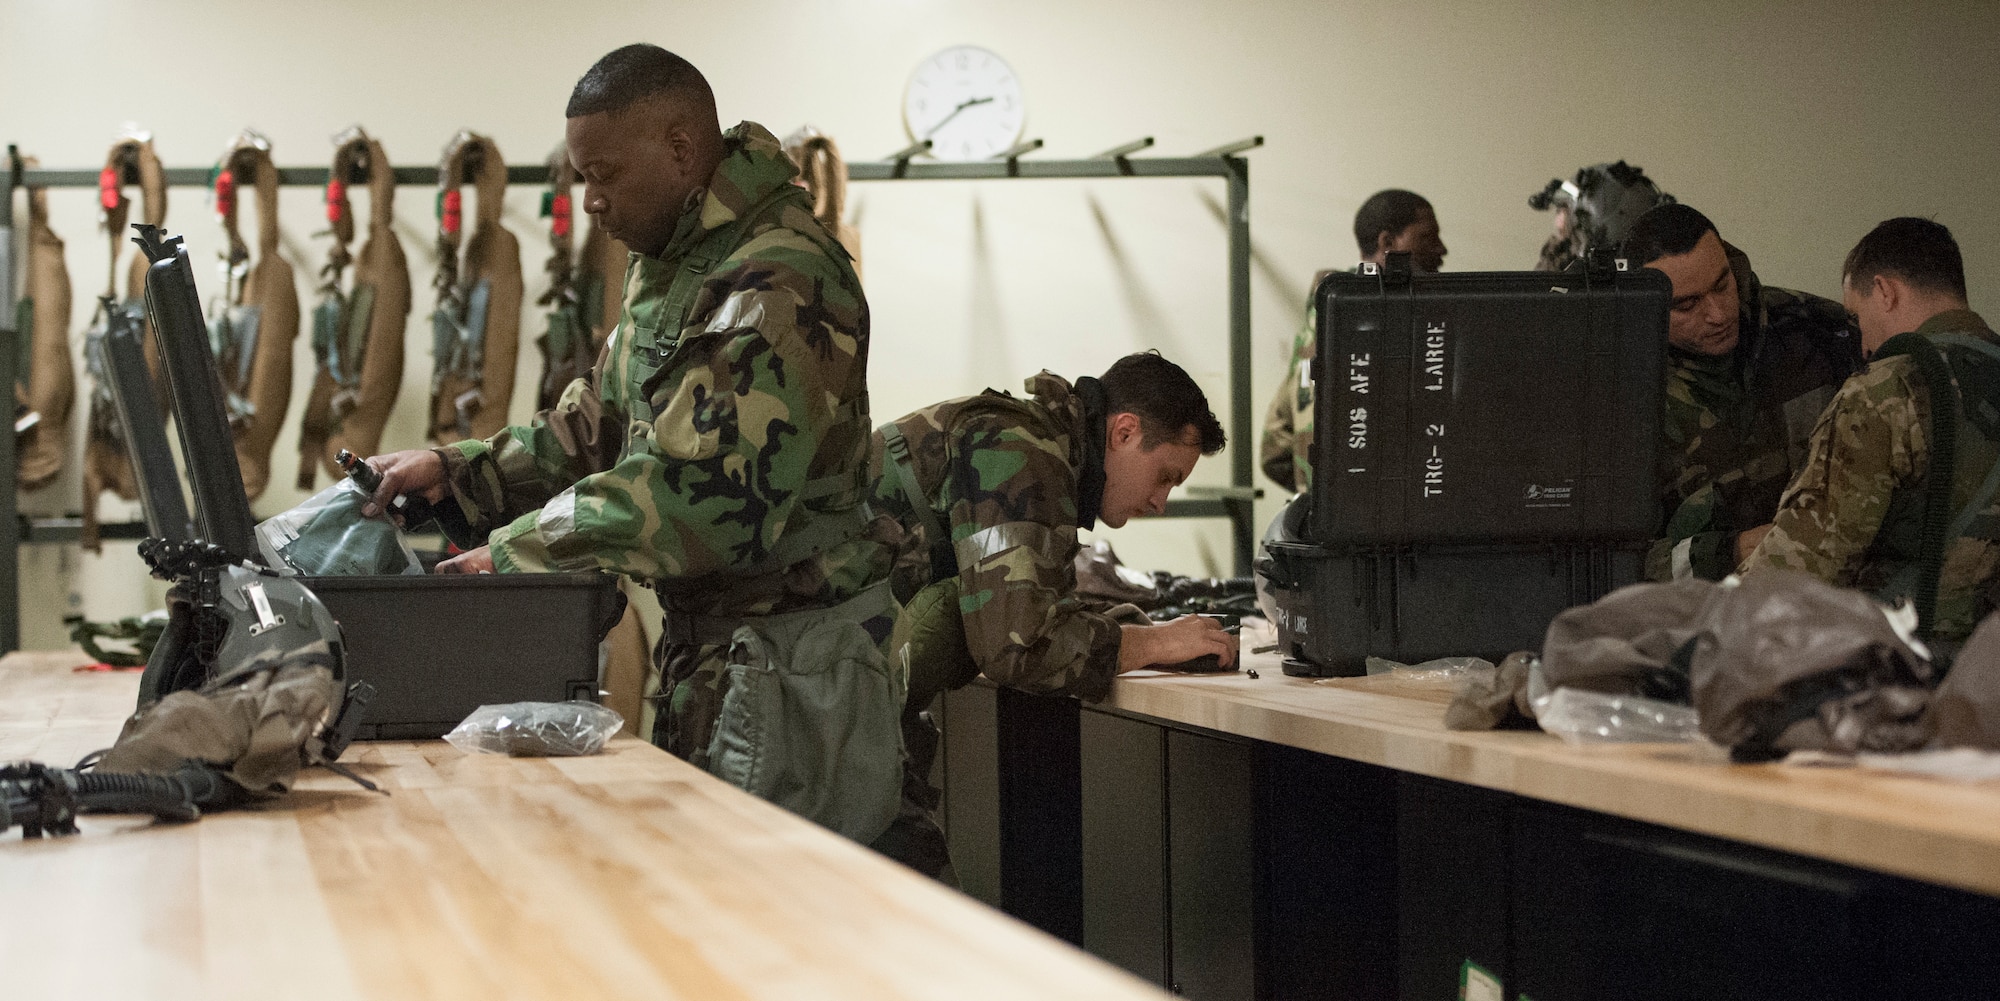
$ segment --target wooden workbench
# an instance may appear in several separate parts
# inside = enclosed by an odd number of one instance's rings
[[[1846,769],[1730,765],[1717,749],[1696,745],[1611,745],[1576,747],[1541,732],[1454,732],[1442,726],[1449,688],[1401,682],[1392,676],[1315,680],[1285,677],[1275,654],[1246,656],[1245,664],[1259,674],[1133,676],[1118,678],[1102,707],[1775,849],[1992,895],[2000,895],[2000,783],[1967,784]]]
[[[528,760],[462,753],[441,741],[358,744],[342,759],[392,793],[376,796],[321,770],[305,773],[297,790],[271,806],[167,826],[135,818],[87,818],[78,837],[32,841],[0,835],[0,970],[9,996],[28,998],[505,998],[876,999],[925,997],[1142,999],[1165,996],[1127,974],[727,785],[643,742],[620,737],[600,757]],[[73,673],[79,654],[16,654],[0,659],[0,759],[65,764],[112,741],[136,694],[136,674]]]

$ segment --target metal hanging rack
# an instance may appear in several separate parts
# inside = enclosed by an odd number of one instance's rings
[[[1044,145],[1042,139],[1027,140],[985,161],[929,162],[914,159],[928,151],[929,141],[916,143],[881,160],[847,164],[849,181],[1216,177],[1226,184],[1230,394],[1228,425],[1232,448],[1230,486],[1219,488],[1188,487],[1189,498],[1168,502],[1167,517],[1219,517],[1231,520],[1235,574],[1249,575],[1255,540],[1253,502],[1262,492],[1255,486],[1250,363],[1248,164],[1241,154],[1264,144],[1260,135],[1187,157],[1132,157],[1155,144],[1151,136],[1078,160],[1025,159]],[[75,541],[79,536],[79,517],[23,517],[18,513],[15,435],[0,432],[0,654],[19,648],[19,545]],[[98,185],[99,169],[26,168],[10,143],[0,188],[0,386],[13,386],[18,374],[13,249],[13,197],[20,188],[89,188]],[[280,187],[323,187],[331,176],[329,167],[278,167]],[[212,172],[209,167],[168,168],[163,172],[168,187],[207,187]],[[546,164],[507,166],[508,185],[546,185],[549,178]],[[438,167],[393,167],[396,185],[431,186],[438,182]],[[107,539],[143,538],[144,523],[102,524],[100,536]]]

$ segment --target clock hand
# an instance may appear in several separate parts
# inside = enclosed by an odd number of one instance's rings
[[[924,135],[922,139],[930,139],[958,114],[970,107],[994,102],[995,98],[989,96],[969,99],[959,104]]]

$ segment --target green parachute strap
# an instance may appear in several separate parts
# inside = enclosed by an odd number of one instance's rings
[[[953,546],[928,498],[923,494],[915,473],[910,445],[898,426],[892,422],[882,426],[878,431],[883,435],[886,447],[886,456],[890,461],[885,474],[895,477],[905,498],[912,508],[925,532],[929,545],[934,580],[946,579],[957,576],[957,563]]]
[[[168,623],[165,617],[129,617],[106,623],[89,622],[81,616],[67,616],[64,620],[70,628],[70,639],[98,661],[118,667],[138,667],[146,665],[152,651],[164,633]],[[131,651],[105,646],[102,641],[132,644]]]
[[[1956,515],[1947,529],[1947,540],[1954,540],[1970,533],[1981,513],[2000,492],[2000,463],[1996,463],[1982,482],[1972,498]],[[1943,346],[1985,356],[2000,369],[2000,347],[1978,338],[1957,334],[1932,335],[1931,340]],[[1983,400],[1990,406],[2000,407],[2000,400]],[[1960,383],[1962,395],[1967,380],[1961,378]],[[1972,401],[1961,400],[1961,405]]]
[[[1929,389],[1931,412],[1929,472],[1926,477],[1917,569],[1913,598],[1919,617],[1918,635],[1929,639],[1934,633],[1937,598],[1951,513],[1951,494],[1956,457],[1959,402],[1951,380],[1949,368],[1937,346],[1922,334],[1904,333],[1891,338],[1875,353],[1877,358],[1908,356]]]

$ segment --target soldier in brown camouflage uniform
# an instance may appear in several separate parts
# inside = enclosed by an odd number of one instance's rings
[[[1858,318],[1862,344],[1874,358],[1864,371],[1847,380],[1815,427],[1804,467],[1786,490],[1773,526],[1744,563],[1746,573],[1770,566],[1805,571],[1837,585],[1859,587],[1885,599],[1916,598],[1920,612],[1927,609],[1922,564],[1926,488],[1937,475],[1951,478],[1933,612],[1923,626],[1949,652],[1992,607],[2000,563],[2000,506],[1993,502],[2000,485],[2000,339],[1968,305],[1959,248],[1945,227],[1927,220],[1900,217],[1879,225],[1853,249],[1842,271],[1845,307]],[[1934,469],[1933,411],[1941,396],[1956,409],[1952,469]],[[1912,353],[1912,338],[1927,342],[1943,357],[1948,385],[1931,384]]]
[[[634,44],[603,57],[578,84],[568,107],[567,148],[585,182],[584,208],[633,251],[624,284],[624,310],[589,376],[571,383],[554,408],[488,439],[371,459],[384,476],[376,504],[402,492],[454,498],[474,524],[490,529],[489,544],[439,566],[440,572],[612,571],[637,578],[658,590],[667,613],[657,659],[663,704],[653,741],[717,775],[865,843],[885,829],[898,808],[903,677],[881,655],[893,616],[886,547],[865,535],[868,311],[847,254],[811,213],[810,196],[792,183],[797,170],[768,131],[752,122],[721,131],[708,85],[697,69],[662,48]]]
[[[1781,492],[1801,467],[1812,426],[1840,383],[1860,365],[1860,347],[1839,304],[1803,293],[1761,285],[1743,253],[1724,242],[1707,218],[1687,205],[1670,204],[1650,210],[1635,223],[1622,251],[1629,260],[1665,272],[1673,282],[1659,488],[1665,524],[1648,558],[1647,575],[1656,581],[1692,577],[1718,580],[1732,571],[1776,512]]]
[[[1260,466],[1264,473],[1287,491],[1306,492],[1311,484],[1310,446],[1313,434],[1313,386],[1308,376],[1316,344],[1316,304],[1309,300],[1304,326],[1296,335],[1286,378],[1267,410],[1259,452]],[[1430,203],[1420,195],[1400,189],[1388,189],[1371,196],[1356,213],[1354,231],[1362,263],[1382,264],[1390,252],[1411,252],[1413,268],[1422,274],[1439,271],[1448,249],[1441,239],[1439,224]],[[1320,271],[1311,283],[1315,289],[1329,271]]]
[[[1178,366],[1152,352],[1122,358],[1101,377],[1069,382],[1047,371],[1027,380],[1028,400],[995,391],[943,402],[889,422],[876,432],[874,509],[895,526],[883,536],[894,540],[893,590],[904,609],[891,642],[891,658],[907,665],[911,684],[902,722],[908,756],[903,815],[878,849],[936,876],[946,868],[942,836],[930,815],[938,795],[927,783],[938,735],[923,711],[940,693],[967,684],[977,673],[1018,690],[1102,699],[1116,673],[1213,654],[1233,664],[1234,642],[1211,620],[1190,616],[1159,626],[1114,616],[1076,595],[1077,531],[1163,511],[1167,495],[1203,456],[1222,449],[1225,435],[1198,385]]]

